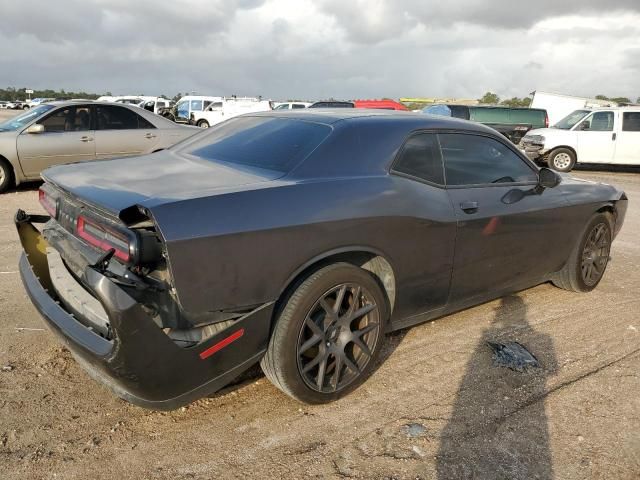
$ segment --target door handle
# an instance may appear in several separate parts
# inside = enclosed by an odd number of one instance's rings
[[[157,137],[155,135],[151,133],[147,133],[146,135],[145,133],[145,138],[148,139],[152,139]]]
[[[465,213],[469,214],[476,213],[478,209],[478,202],[476,201],[463,201],[465,202],[460,203],[460,207]]]
[[[613,132],[612,135],[612,141],[615,141],[617,137],[617,133],[615,132]]]
[[[79,139],[83,142],[89,142],[93,141],[93,137],[88,136],[84,136]]]

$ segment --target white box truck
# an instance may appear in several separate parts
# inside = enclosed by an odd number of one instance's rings
[[[587,108],[610,107],[614,107],[618,104],[609,100],[603,100],[559,94],[541,91],[535,91],[530,108],[535,108],[546,109],[548,116],[550,125],[554,125],[572,112],[576,110]]]

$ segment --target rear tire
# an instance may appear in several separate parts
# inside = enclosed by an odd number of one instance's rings
[[[4,192],[13,186],[13,171],[11,165],[6,161],[0,158],[0,193]]]
[[[209,128],[210,125],[209,125],[208,121],[203,119],[203,120],[198,121],[197,126],[201,128]]]
[[[549,155],[548,160],[548,164],[551,169],[561,172],[567,172],[571,171],[574,167],[576,163],[576,157],[575,153],[571,150],[566,148],[559,148],[552,151]]]
[[[554,285],[565,290],[577,292],[588,292],[594,289],[602,279],[608,264],[612,239],[613,225],[611,215],[606,213],[598,213],[592,217],[562,270],[556,273],[551,280]]]
[[[327,403],[338,399],[354,390],[368,378],[374,368],[385,338],[384,333],[389,314],[385,296],[377,281],[369,272],[347,263],[336,263],[316,271],[298,285],[282,306],[266,353],[260,364],[268,379],[286,394],[302,402],[313,404]]]

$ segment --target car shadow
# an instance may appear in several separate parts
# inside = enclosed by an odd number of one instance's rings
[[[617,173],[640,173],[640,166],[636,165],[623,165],[601,164],[582,164],[578,163],[574,168],[573,171],[590,171],[594,172]]]
[[[442,431],[437,459],[437,476],[439,480],[464,479],[553,479],[552,459],[544,401],[546,390],[546,379],[557,369],[553,343],[551,337],[532,328],[527,319],[527,307],[519,296],[509,296],[500,300],[491,325],[485,330],[467,364],[464,376],[458,390],[451,417]],[[541,368],[533,368],[520,372],[497,366],[492,359],[492,350],[486,342],[503,343],[515,341],[526,347],[539,361]]]
[[[42,181],[31,181],[22,183],[16,187],[16,186],[10,188],[5,192],[6,194],[13,193],[26,192],[33,191],[37,191],[43,183]]]

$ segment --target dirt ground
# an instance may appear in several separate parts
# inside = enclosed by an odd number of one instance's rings
[[[46,328],[26,296],[16,269],[20,248],[11,220],[16,208],[38,211],[37,184],[0,196],[0,479],[115,479],[305,478],[484,479],[636,479],[640,477],[640,246],[640,174],[577,171],[579,177],[612,183],[625,189],[630,199],[626,223],[612,250],[613,260],[600,286],[590,294],[572,294],[547,284],[395,334],[389,338],[385,362],[359,390],[335,404],[311,407],[297,403],[279,392],[258,372],[240,384],[174,412],[153,412],[127,404],[90,379]],[[493,366],[487,340],[517,340],[534,353],[544,368],[521,374]]]

